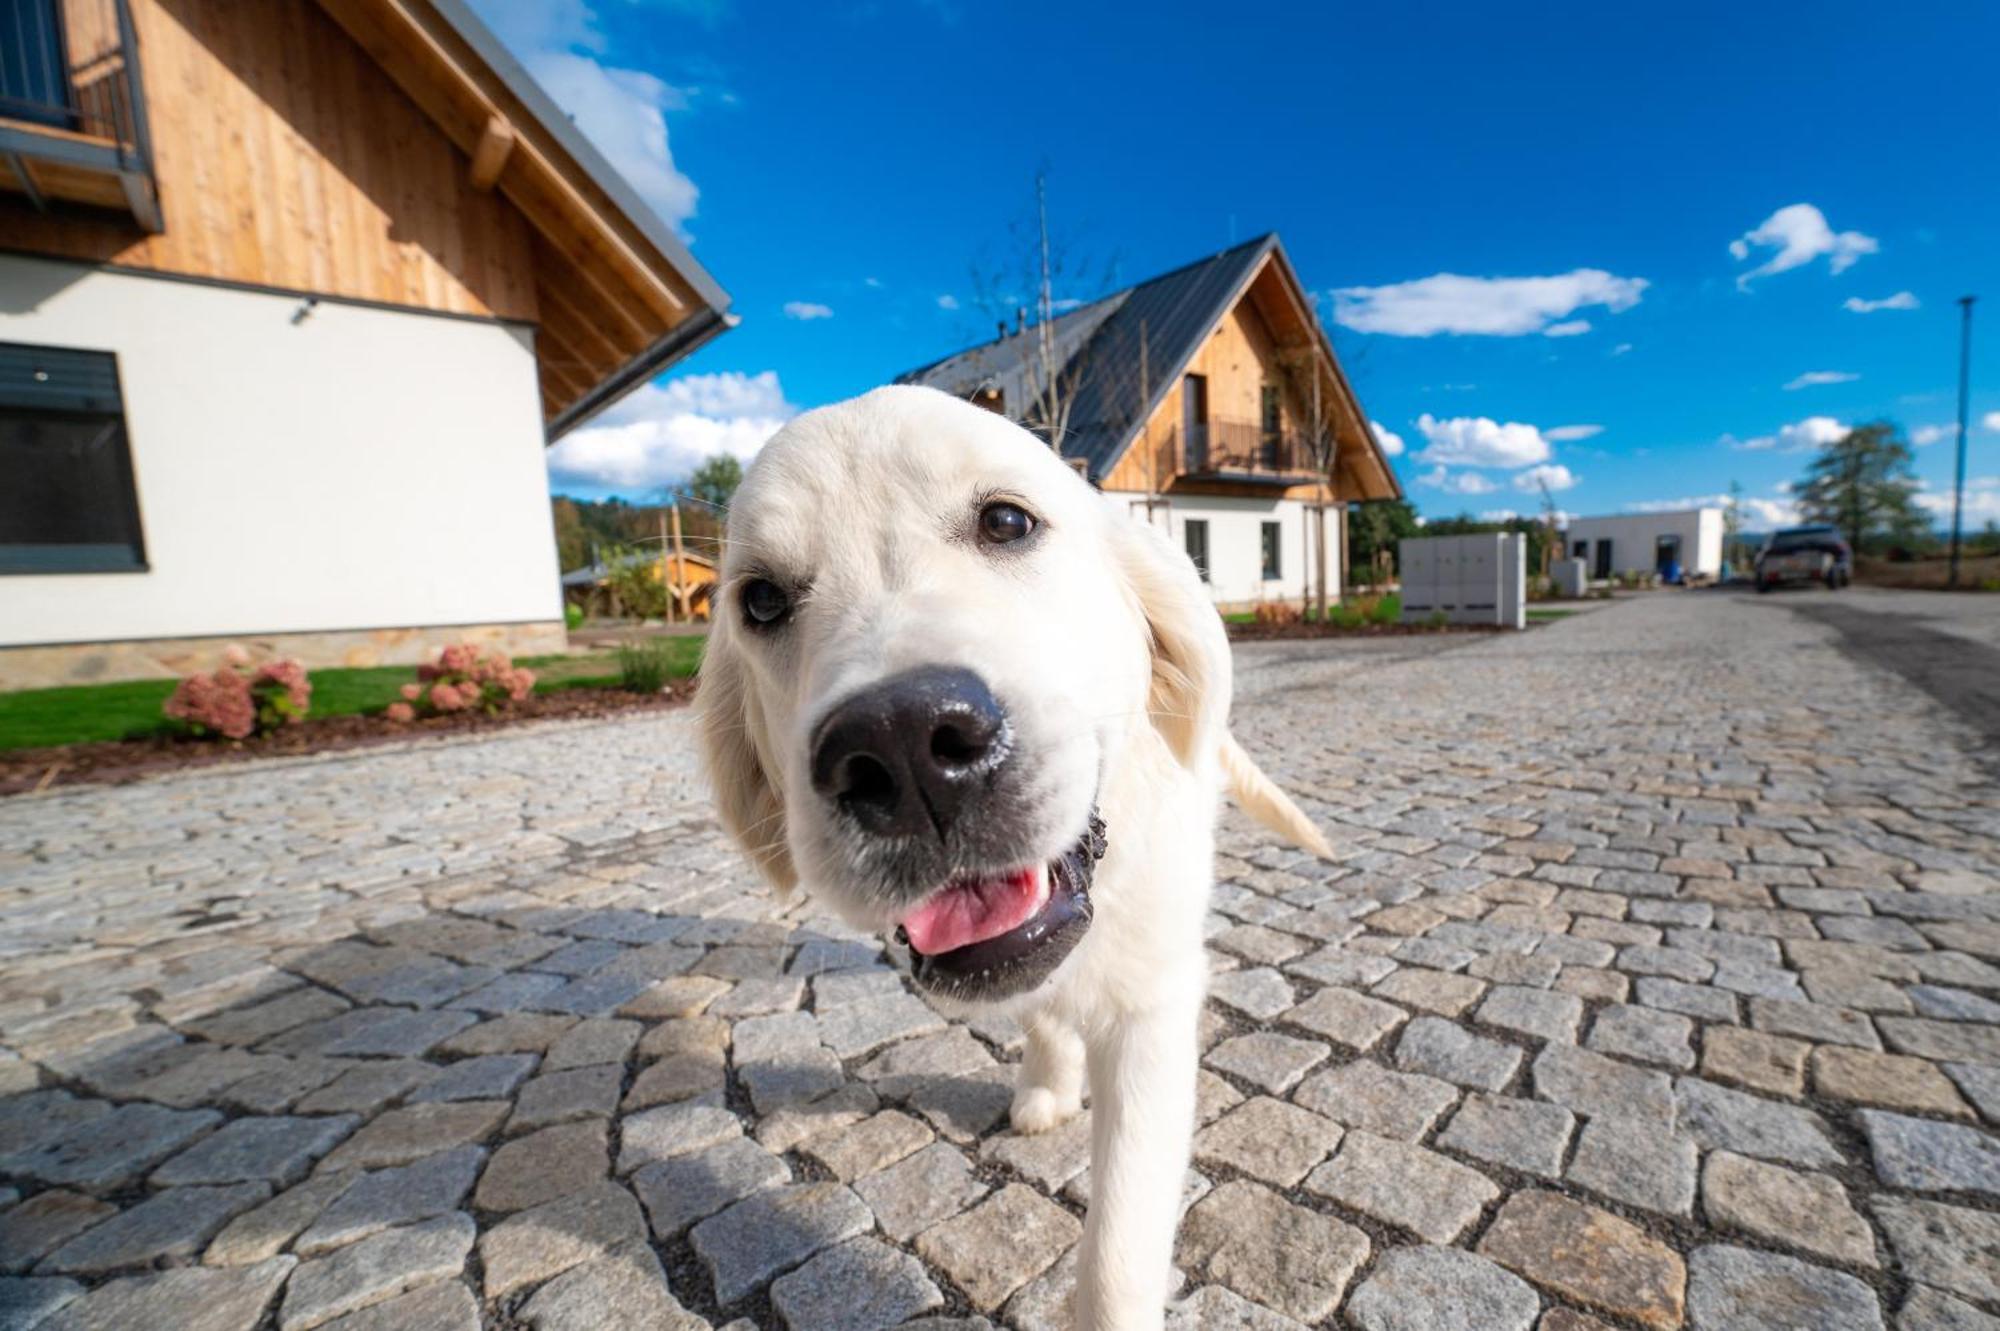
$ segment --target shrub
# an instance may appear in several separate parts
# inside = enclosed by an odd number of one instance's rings
[[[582,626],[585,617],[582,607],[574,603],[566,603],[564,610],[564,617],[566,628],[571,631],[575,631]]]
[[[192,674],[181,681],[163,706],[163,713],[197,737],[220,736],[238,741],[296,723],[310,711],[311,685],[306,669],[295,659],[283,658],[265,662],[246,674],[249,656],[238,646],[225,651],[225,664],[212,672]]]
[[[1289,626],[1301,623],[1303,619],[1303,613],[1300,608],[1285,602],[1260,602],[1254,608],[1253,613],[1255,622],[1261,625],[1272,626]]]
[[[659,559],[622,547],[614,547],[605,554],[606,580],[624,613],[643,620],[663,618],[667,610],[668,594],[662,579]]]
[[[674,675],[676,653],[672,642],[664,638],[651,638],[620,645],[617,651],[622,688],[635,693],[658,694]]]
[[[466,643],[444,648],[435,662],[418,667],[418,682],[402,685],[402,700],[387,707],[384,715],[396,722],[411,722],[421,713],[436,715],[475,710],[495,713],[529,697],[535,681],[534,671],[513,665],[505,651]]]

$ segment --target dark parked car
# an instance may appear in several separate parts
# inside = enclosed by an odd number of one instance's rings
[[[1762,593],[1787,582],[1818,581],[1831,590],[1843,587],[1852,581],[1852,552],[1835,527],[1828,525],[1811,525],[1777,531],[1757,555],[1755,569],[1757,589]]]

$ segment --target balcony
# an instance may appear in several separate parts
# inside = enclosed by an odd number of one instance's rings
[[[0,0],[0,190],[23,196],[36,210],[46,212],[58,203],[119,211],[150,232],[162,231],[133,20],[127,0]]]
[[[1318,478],[1307,441],[1285,432],[1270,432],[1253,423],[1213,419],[1203,424],[1175,428],[1165,441],[1160,473],[1165,476],[1286,486],[1312,483]]]

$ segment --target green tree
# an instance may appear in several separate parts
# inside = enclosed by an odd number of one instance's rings
[[[1837,526],[1856,552],[1921,542],[1930,526],[1913,500],[1916,486],[1910,447],[1893,422],[1879,421],[1854,427],[1840,439],[1825,446],[1809,466],[1797,490],[1799,509],[1810,520]]]
[[[1351,580],[1356,571],[1372,570],[1376,564],[1378,552],[1387,551],[1389,563],[1393,566],[1399,540],[1421,534],[1423,530],[1413,506],[1406,500],[1384,500],[1356,504],[1350,507],[1348,521],[1348,566]]]
[[[739,459],[730,454],[717,454],[704,461],[689,478],[686,489],[691,496],[711,506],[711,511],[719,513],[726,510],[743,477],[743,468]]]

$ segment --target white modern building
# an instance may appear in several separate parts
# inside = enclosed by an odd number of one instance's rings
[[[471,638],[522,652],[565,645],[544,446],[728,326],[728,297],[459,0],[14,0],[35,48],[0,65],[0,359],[0,688],[181,673],[213,664],[232,643],[321,665],[411,662],[442,643]],[[275,70],[260,63],[277,51],[313,53]]]
[[[1062,402],[1060,452],[1088,479],[1166,532],[1189,554],[1224,610],[1243,610],[1274,601],[1297,605],[1315,591],[1323,574],[1330,601],[1342,585],[1346,503],[1401,497],[1401,489],[1275,234],[1268,234],[1066,313],[1049,325],[1055,371],[1044,380],[1041,331],[1033,327],[1000,328],[998,338],[902,376],[899,381],[933,386],[1042,429],[1050,381]]]
[[[1563,554],[1585,561],[1589,578],[1605,579],[1620,575],[1657,573],[1675,563],[1686,578],[1718,578],[1723,565],[1724,513],[1718,506],[1675,511],[1571,518],[1563,532]]]

